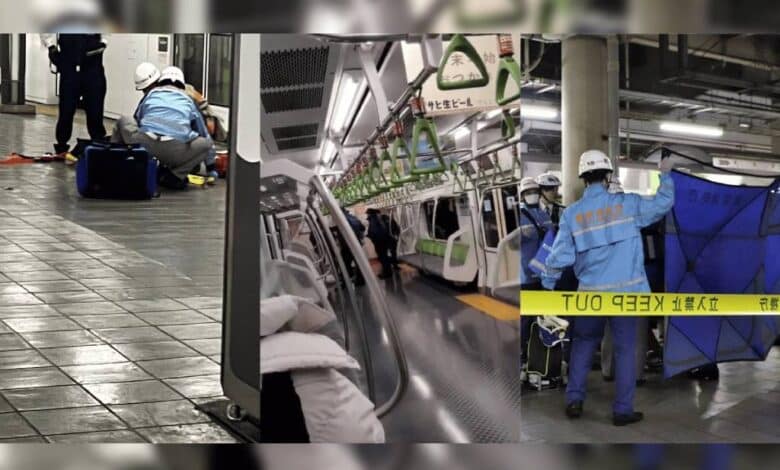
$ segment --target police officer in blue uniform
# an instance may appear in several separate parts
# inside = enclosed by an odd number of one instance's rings
[[[552,230],[552,222],[549,215],[540,206],[540,189],[533,177],[526,177],[521,179],[519,190],[520,194],[519,211],[519,228],[521,233],[520,242],[520,276],[521,290],[542,290],[541,278],[537,273],[530,269],[529,263],[533,260],[540,248],[547,232]],[[521,343],[524,359],[530,337],[530,327],[534,318],[530,316],[521,316]]]
[[[59,106],[56,133],[55,154],[65,154],[70,150],[69,141],[72,135],[73,121],[77,109],[81,101],[86,114],[88,131],[92,141],[103,141],[107,140],[104,124],[104,104],[107,87],[103,61],[103,53],[106,48],[106,41],[101,34],[46,34],[41,36],[44,44],[48,49],[50,60],[60,75],[59,86]]]
[[[559,193],[559,189],[561,182],[557,176],[551,172],[546,172],[536,177],[536,181],[540,188],[541,197],[540,204],[543,210],[548,213],[554,226],[557,227],[560,221],[560,216],[566,207],[558,203]]]
[[[581,291],[632,292],[651,292],[645,272],[641,228],[658,220],[670,210],[674,203],[674,185],[670,174],[672,166],[670,159],[663,159],[659,165],[662,172],[659,189],[654,197],[644,197],[634,194],[612,194],[607,189],[610,175],[613,171],[612,163],[602,151],[590,150],[582,154],[579,164],[579,174],[586,186],[583,196],[563,212],[558,233],[546,263],[546,271],[541,275],[544,288],[552,289],[564,268],[573,265]],[[621,426],[637,422],[643,418],[643,414],[633,409],[636,369],[634,353],[636,340],[636,317],[615,316],[611,317],[578,317],[574,323],[569,378],[566,394],[566,415],[570,418],[579,418],[583,413],[587,379],[595,351],[600,343],[606,322],[609,322],[614,341],[616,396],[613,406],[613,425]]]

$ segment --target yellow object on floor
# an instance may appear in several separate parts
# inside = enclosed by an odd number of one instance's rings
[[[66,165],[74,165],[78,162],[78,158],[69,152],[68,152],[64,154],[64,161]]]
[[[517,321],[521,318],[519,308],[482,294],[466,294],[464,295],[456,296],[456,299],[496,319],[504,321]]]
[[[195,185],[202,186],[206,184],[215,184],[215,177],[206,177],[198,175],[188,174],[188,183]]]

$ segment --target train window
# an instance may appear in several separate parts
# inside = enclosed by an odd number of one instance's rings
[[[434,238],[439,239],[446,240],[459,229],[459,224],[456,203],[456,199],[452,198],[443,198],[439,200],[436,210],[434,228],[435,226],[435,233]]]
[[[222,106],[230,106],[231,86],[232,79],[231,74],[232,67],[231,64],[232,60],[231,55],[232,37],[228,34],[212,34],[210,37],[209,47],[208,70],[208,85],[207,98],[211,104]]]
[[[434,232],[433,224],[433,220],[435,201],[432,200],[423,202],[423,208],[428,236],[430,237]]]
[[[481,215],[486,247],[492,248],[496,248],[498,245],[500,237],[494,197],[492,192],[489,192],[482,200]]]
[[[175,37],[175,45],[174,62],[183,72],[186,78],[187,83],[191,84],[197,90],[203,92],[204,48],[205,34],[177,34]]]
[[[508,234],[515,230],[518,226],[518,221],[517,206],[518,202],[517,185],[512,185],[501,189],[501,193],[503,204],[503,211],[507,234]]]

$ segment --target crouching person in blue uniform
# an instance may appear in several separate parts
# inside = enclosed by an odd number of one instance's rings
[[[546,211],[540,207],[540,187],[532,177],[524,177],[520,183],[520,189],[519,216],[521,236],[520,241],[520,276],[521,290],[541,290],[542,286],[540,276],[530,268],[530,263],[540,248],[547,232],[552,230],[552,220]],[[528,316],[521,316],[521,343],[523,359],[527,359],[527,347],[530,336],[530,329],[534,317]]]
[[[612,163],[602,151],[591,150],[582,154],[579,164],[579,174],[586,186],[583,196],[563,212],[558,232],[542,276],[543,287],[553,289],[564,268],[573,265],[579,284],[578,291],[621,292],[651,292],[645,272],[641,228],[662,218],[674,205],[674,184],[669,172],[672,167],[670,159],[663,159],[659,166],[662,172],[659,189],[654,197],[644,197],[634,194],[614,194],[607,191],[609,179],[613,169]],[[635,347],[636,343],[636,317],[614,316],[609,317],[577,317],[573,325],[573,337],[566,400],[566,415],[572,419],[582,417],[586,391],[586,385],[595,352],[601,341],[606,323],[610,326],[614,343],[616,395],[613,407],[613,425],[622,426],[643,420],[643,414],[634,410],[633,406],[636,383]]]
[[[185,79],[182,71],[176,67],[168,67],[160,73],[152,63],[142,63],[136,70],[135,77],[136,89],[144,93],[133,117],[123,116],[118,120],[112,136],[111,142],[129,144],[140,144],[160,161],[161,166],[158,175],[160,185],[173,189],[187,189],[188,173],[203,162],[213,162],[215,157],[215,148],[200,111],[185,90]]]

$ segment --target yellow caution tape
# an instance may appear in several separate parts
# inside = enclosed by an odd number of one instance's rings
[[[520,295],[521,315],[542,316],[554,315],[559,316],[601,316],[618,315],[641,316],[729,316],[752,315],[780,315],[780,295],[696,294],[674,293],[631,293],[540,291],[523,291]]]

